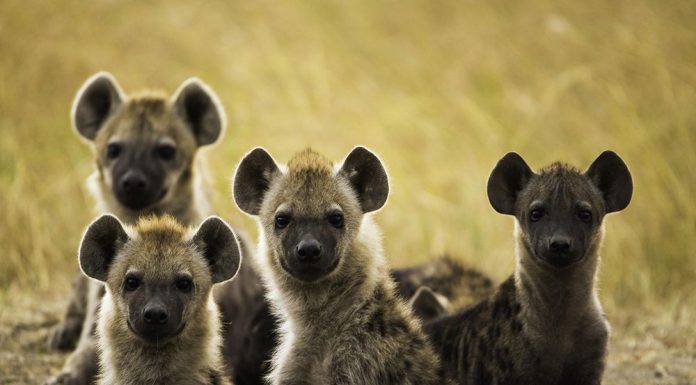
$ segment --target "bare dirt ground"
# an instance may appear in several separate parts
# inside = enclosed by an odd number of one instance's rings
[[[643,327],[626,333],[615,325],[610,346],[609,362],[604,381],[605,384],[630,385],[681,385],[696,384],[696,342],[693,337],[696,331],[683,327],[646,322]],[[58,369],[67,355],[49,350],[46,342],[53,326],[57,323],[65,305],[65,293],[40,293],[32,295],[8,295],[3,301],[0,311],[0,385],[41,384],[49,374]]]

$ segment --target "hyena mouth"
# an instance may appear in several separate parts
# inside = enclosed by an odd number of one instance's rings
[[[126,321],[129,330],[136,336],[143,341],[150,344],[162,343],[167,341],[181,334],[185,328],[186,324],[185,322],[182,322],[177,329],[172,332],[160,329],[154,329],[143,332],[144,331],[138,331],[134,328],[129,320]]]
[[[290,266],[293,264],[287,261],[285,257],[279,257],[278,259],[281,267],[287,274],[300,281],[307,283],[314,283],[328,276],[335,271],[340,261],[341,257],[335,257],[328,266],[321,264],[314,266]]]
[[[169,190],[165,188],[161,190],[155,194],[151,193],[133,194],[117,194],[119,202],[128,208],[132,210],[142,210],[157,204],[161,202],[166,196]]]
[[[565,269],[579,264],[585,260],[585,253],[577,253],[561,254],[544,251],[537,252],[536,249],[532,254],[537,261],[546,266],[553,269]]]

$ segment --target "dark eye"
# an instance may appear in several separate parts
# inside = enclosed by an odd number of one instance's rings
[[[138,289],[140,285],[140,281],[138,278],[132,277],[127,277],[124,284],[124,289],[127,291],[134,291]]]
[[[157,154],[161,159],[169,161],[174,159],[176,154],[176,150],[174,146],[168,145],[162,145],[158,147],[157,146],[156,152],[157,150]]]
[[[290,221],[290,217],[286,215],[282,214],[280,214],[275,217],[275,227],[278,229],[283,229],[289,225]]]
[[[584,222],[590,222],[592,219],[592,213],[588,210],[580,210],[577,215],[580,220]]]
[[[545,214],[543,210],[539,209],[535,209],[530,212],[530,221],[535,222],[540,220],[544,215]]]
[[[121,147],[119,144],[115,143],[110,143],[112,144],[108,144],[106,151],[106,155],[108,159],[114,159],[120,155],[121,151]]]
[[[344,223],[344,218],[342,214],[340,213],[332,213],[328,218],[329,223],[334,227],[337,228],[342,228]]]
[[[177,289],[183,292],[187,293],[191,291],[193,286],[192,280],[185,278],[176,281],[176,285]]]

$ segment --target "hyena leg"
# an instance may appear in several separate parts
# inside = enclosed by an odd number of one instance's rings
[[[88,285],[87,310],[78,345],[75,351],[69,356],[60,373],[48,379],[44,385],[55,385],[59,384],[68,385],[86,385],[91,384],[97,373],[98,367],[98,359],[95,336],[97,316],[100,303],[104,294],[104,289],[103,284],[89,280]]]
[[[88,283],[88,278],[79,272],[73,281],[71,297],[70,296],[68,307],[62,320],[53,331],[50,337],[49,344],[51,348],[65,351],[73,348],[76,344],[81,333],[87,309]]]

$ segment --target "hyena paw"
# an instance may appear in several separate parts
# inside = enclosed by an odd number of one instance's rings
[[[63,371],[57,375],[50,378],[43,384],[45,385],[88,385],[88,380],[79,374],[67,371]]]
[[[49,340],[49,348],[65,351],[70,350],[75,347],[80,335],[82,327],[82,323],[80,320],[68,318],[63,321],[53,330]]]

